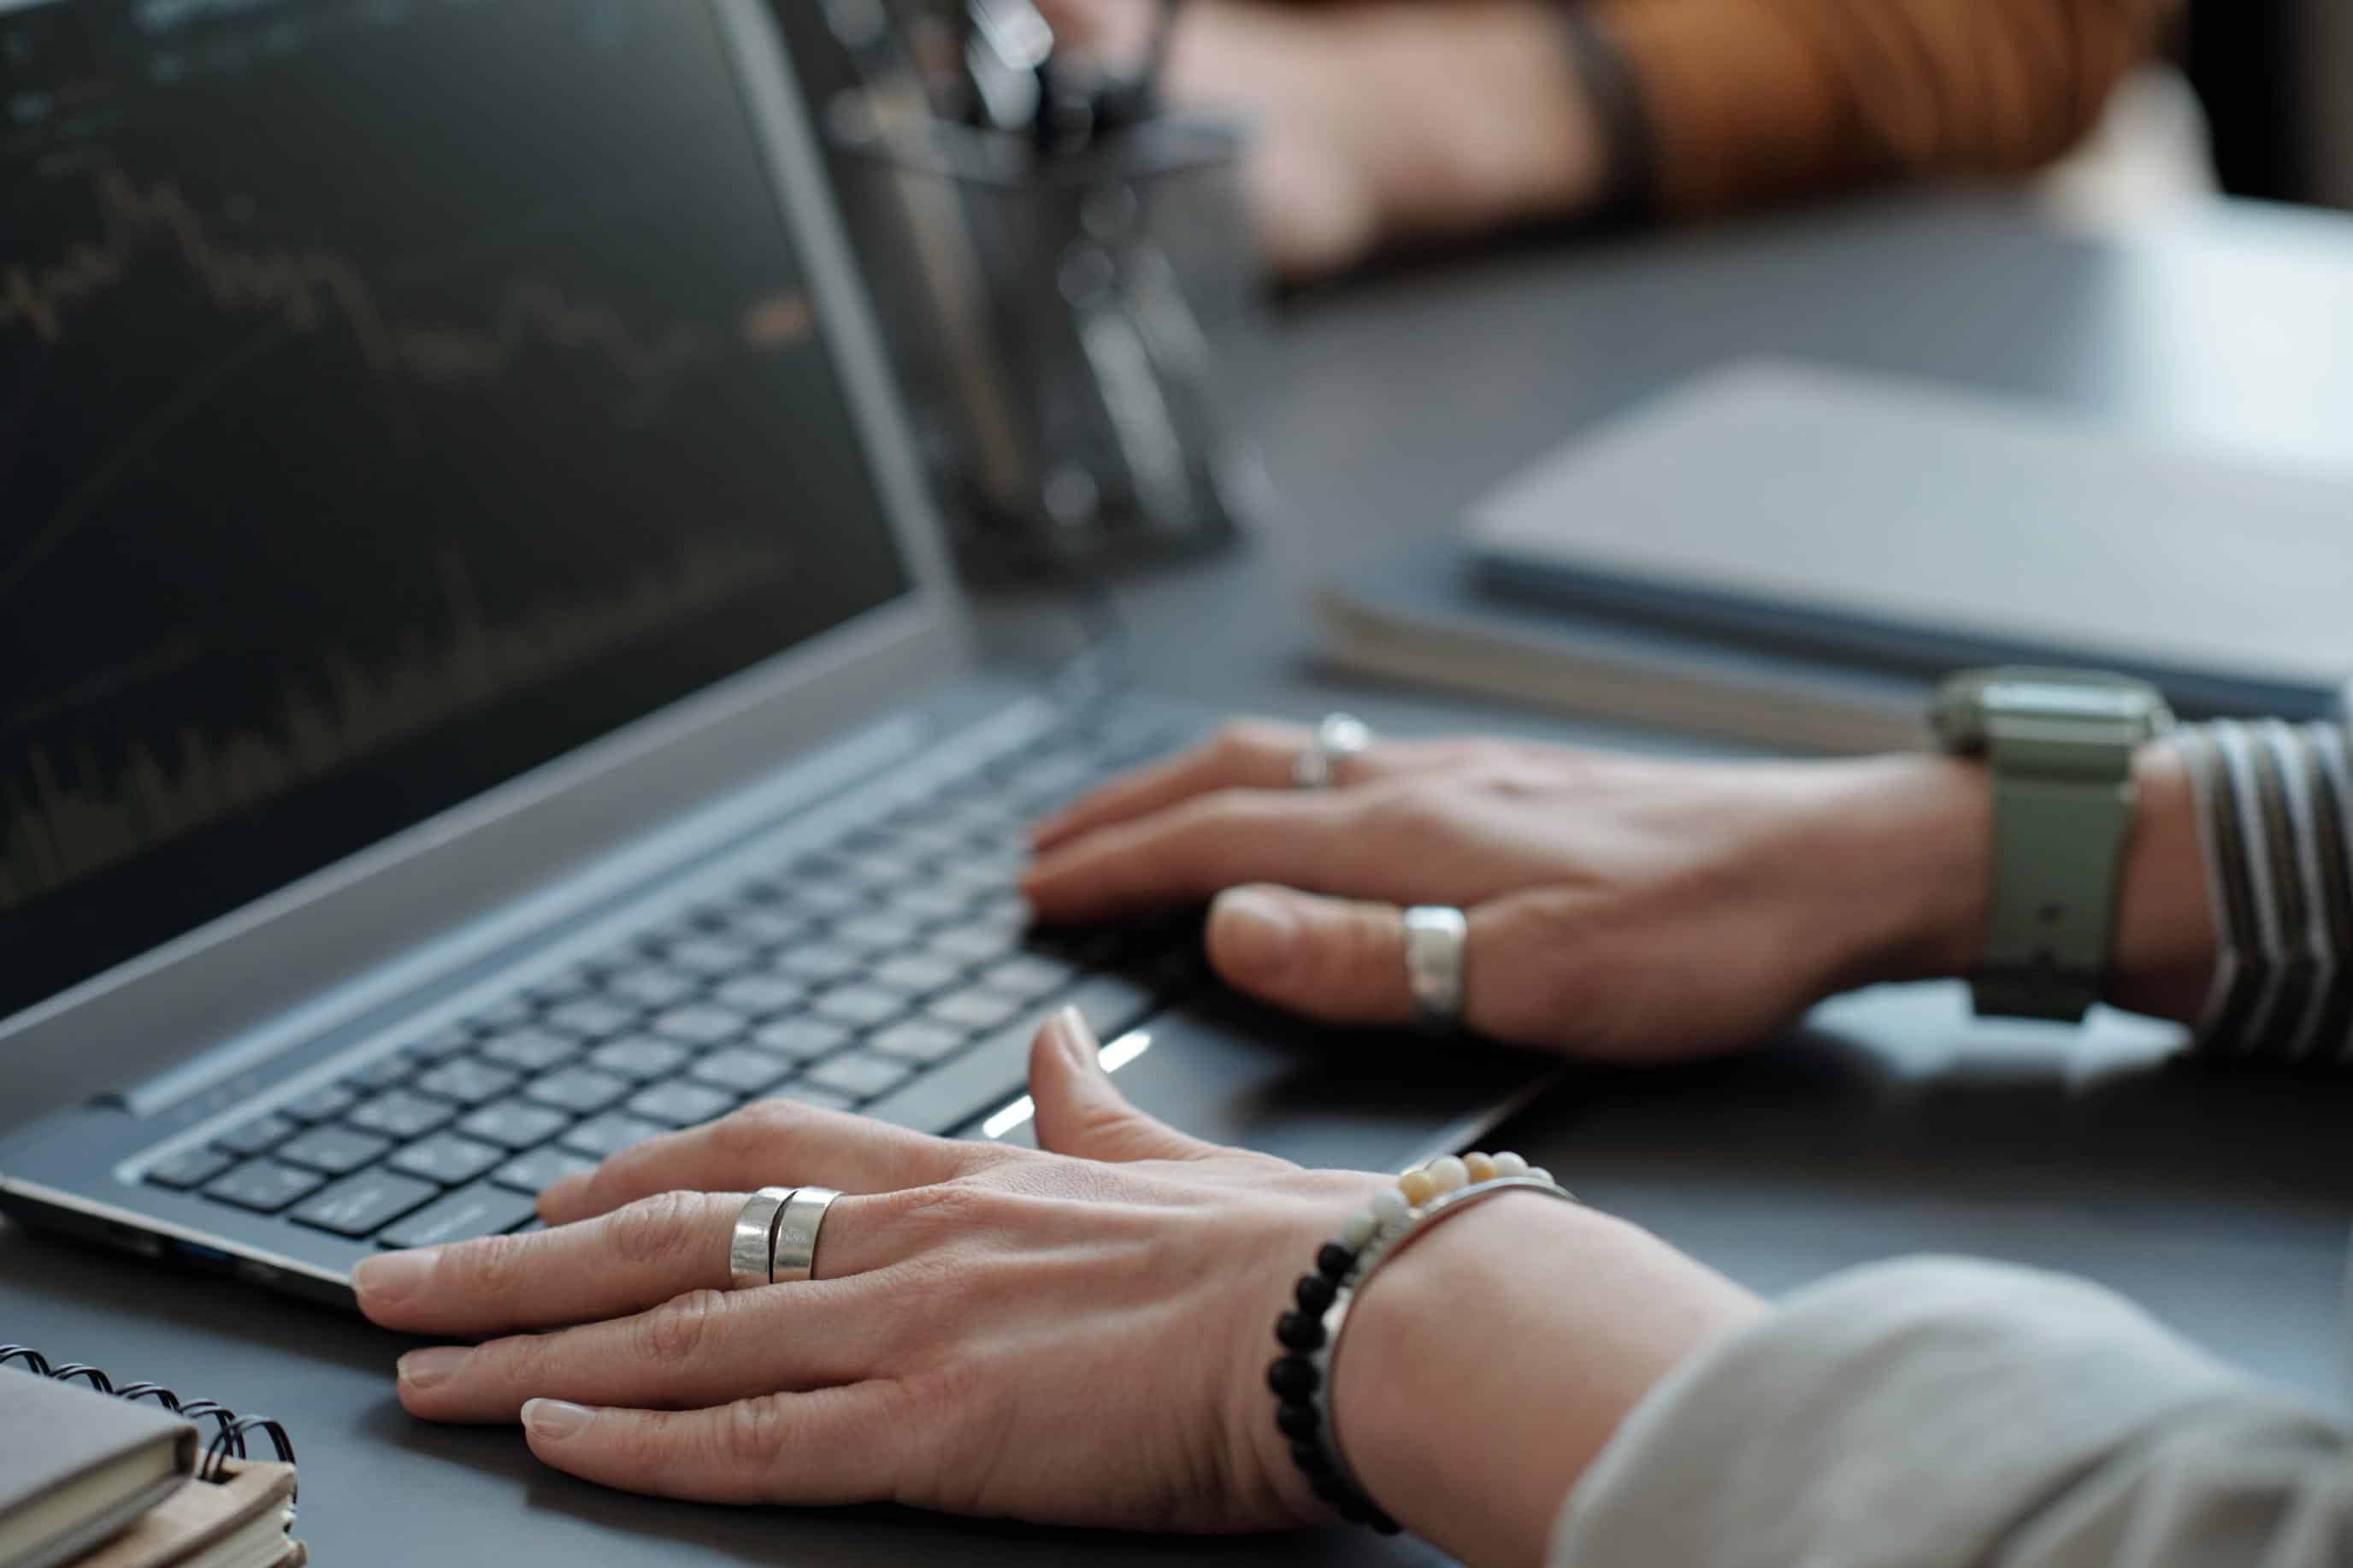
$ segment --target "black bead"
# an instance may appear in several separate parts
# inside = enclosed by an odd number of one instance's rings
[[[1336,1298],[1336,1285],[1321,1275],[1304,1275],[1299,1279],[1295,1287],[1294,1295],[1298,1307],[1303,1311],[1320,1317],[1331,1307]]]
[[[1274,1333],[1280,1342],[1291,1350],[1304,1352],[1322,1348],[1325,1339],[1324,1330],[1319,1319],[1294,1311],[1282,1314],[1278,1321]]]
[[[1331,1460],[1321,1446],[1314,1443],[1293,1443],[1291,1451],[1295,1465],[1303,1472],[1311,1476],[1327,1473],[1332,1469]]]
[[[1346,1276],[1355,1264],[1356,1256],[1352,1250],[1336,1242],[1327,1242],[1321,1247],[1316,1256],[1316,1266],[1319,1272],[1327,1279],[1336,1282]]]
[[[1275,1360],[1269,1368],[1268,1378],[1269,1388],[1280,1398],[1292,1404],[1303,1404],[1313,1396],[1320,1385],[1320,1375],[1314,1364],[1303,1357],[1293,1355]]]
[[[1298,1442],[1320,1440],[1320,1421],[1314,1407],[1306,1405],[1283,1403],[1278,1405],[1276,1421],[1277,1429],[1285,1436]]]

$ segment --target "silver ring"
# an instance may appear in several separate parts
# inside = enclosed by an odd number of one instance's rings
[[[1363,721],[1345,712],[1333,712],[1320,721],[1310,739],[1293,763],[1293,785],[1299,790],[1322,790],[1334,786],[1338,763],[1367,749],[1373,742],[1372,731]]]
[[[794,1192],[778,1215],[767,1274],[770,1282],[793,1282],[811,1279],[823,1218],[831,1203],[841,1195],[837,1190],[817,1186],[804,1186]]]
[[[768,1284],[775,1234],[778,1219],[797,1189],[770,1186],[763,1187],[745,1199],[732,1231],[729,1259],[731,1288],[740,1289]]]
[[[1419,906],[1404,912],[1405,960],[1409,986],[1418,1017],[1424,1026],[1435,1028],[1459,1027],[1464,1012],[1467,920],[1461,910],[1451,907]]]

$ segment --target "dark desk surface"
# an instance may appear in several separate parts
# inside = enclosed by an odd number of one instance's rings
[[[1904,201],[1582,253],[1518,253],[1305,300],[1287,314],[1257,378],[1259,430],[1293,519],[1248,552],[1155,573],[1123,593],[1152,682],[1217,703],[1311,715],[1342,702],[1397,730],[1468,723],[1562,733],[1559,724],[1327,681],[1311,668],[1294,606],[1308,574],[1439,531],[1485,485],[1596,417],[1721,359],[1773,353],[2023,394],[2091,418],[2298,459],[2353,457],[2353,224],[2247,207],[2123,242],[2064,236],[2001,201]],[[2341,1405],[2353,1085],[2217,1081],[2158,1066],[2169,1032],[2111,1018],[2092,1035],[1968,1024],[1956,989],[1934,987],[1851,997],[1822,1010],[1801,1037],[1737,1062],[1654,1076],[1580,1075],[1499,1138],[1560,1171],[1590,1199],[1635,1218],[1762,1290],[1781,1290],[1861,1260],[1923,1250],[1959,1251],[2072,1269],[2111,1284],[2228,1357]],[[1141,1561],[1415,1561],[1348,1536],[1239,1543],[1115,1538],[902,1519],[878,1535],[870,1516],[705,1510],[607,1494],[539,1469],[510,1430],[433,1430],[406,1420],[389,1392],[395,1342],[356,1321],[0,1228],[0,1334],[280,1415],[304,1445],[305,1531],[328,1563],[867,1563],[964,1553],[1034,1564]],[[1019,604],[994,610],[1000,633],[1018,637]]]

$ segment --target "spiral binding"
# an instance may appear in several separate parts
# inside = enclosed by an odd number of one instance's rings
[[[171,1389],[149,1381],[115,1385],[104,1372],[83,1363],[53,1363],[32,1347],[16,1344],[0,1344],[0,1369],[20,1361],[32,1374],[63,1382],[86,1381],[95,1391],[130,1401],[151,1399],[177,1416],[193,1423],[209,1418],[216,1426],[195,1471],[198,1479],[216,1483],[226,1479],[222,1468],[231,1459],[248,1459],[247,1435],[258,1431],[267,1435],[279,1460],[291,1465],[295,1460],[294,1447],[283,1426],[273,1418],[259,1415],[242,1416],[209,1399],[183,1402]]]

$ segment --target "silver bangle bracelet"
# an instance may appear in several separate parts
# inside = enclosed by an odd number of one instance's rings
[[[1439,1224],[1489,1199],[1514,1191],[1534,1191],[1573,1204],[1579,1202],[1571,1192],[1543,1175],[1500,1176],[1438,1194],[1415,1209],[1400,1227],[1376,1233],[1358,1253],[1355,1264],[1336,1284],[1334,1300],[1322,1315],[1323,1341],[1306,1358],[1315,1370],[1317,1434],[1335,1475],[1359,1497],[1370,1498],[1346,1457],[1337,1433],[1335,1411],[1334,1376],[1354,1300],[1382,1268]]]

